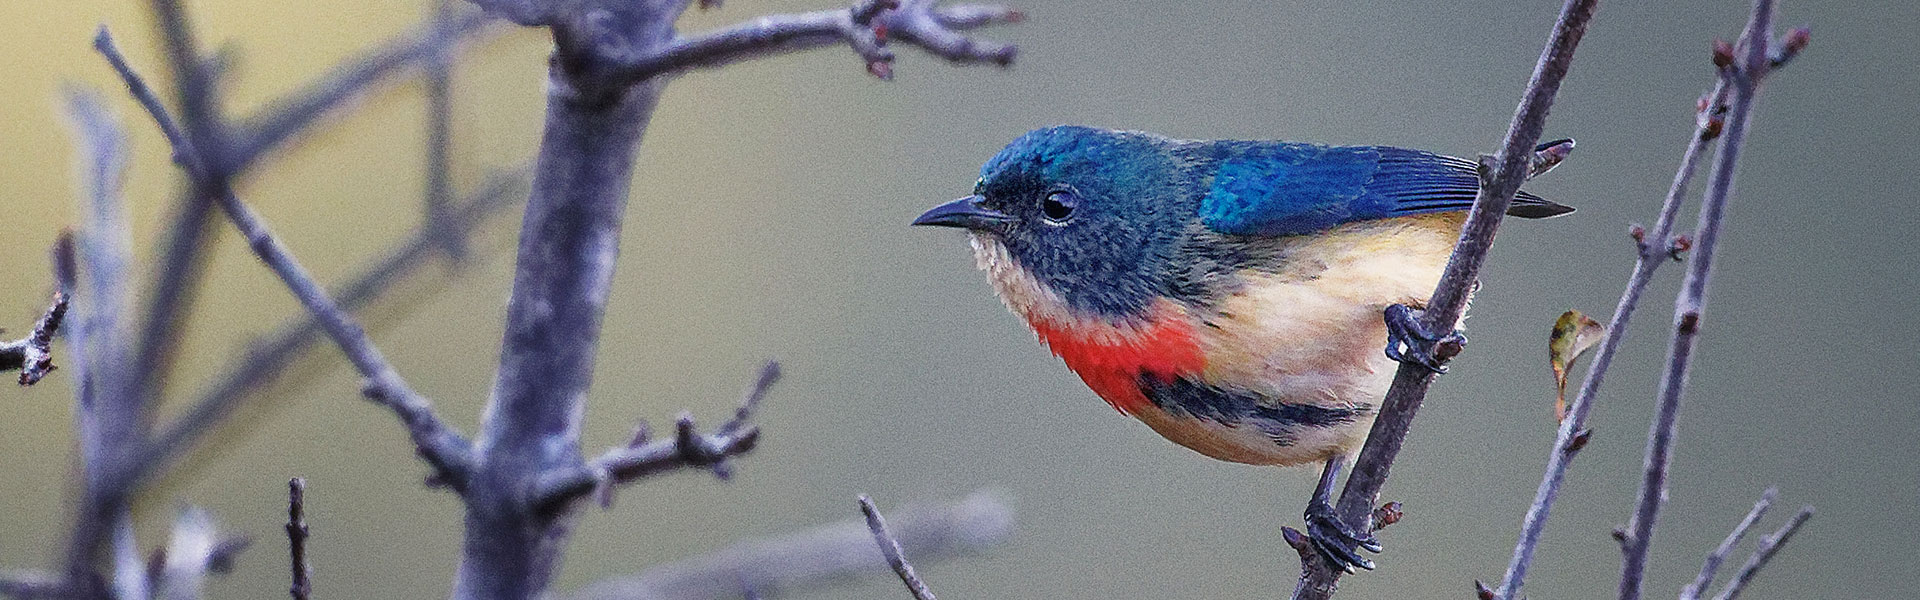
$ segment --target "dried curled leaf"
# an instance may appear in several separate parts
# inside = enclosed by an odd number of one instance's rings
[[[1556,420],[1564,420],[1568,409],[1565,397],[1568,373],[1580,356],[1604,339],[1606,332],[1604,325],[1575,310],[1569,310],[1559,317],[1550,334],[1548,351],[1557,386]]]

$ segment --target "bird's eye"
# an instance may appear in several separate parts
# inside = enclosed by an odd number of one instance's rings
[[[1058,190],[1049,193],[1042,202],[1042,213],[1048,221],[1057,224],[1062,224],[1071,217],[1079,201],[1078,197],[1074,192],[1067,190]]]

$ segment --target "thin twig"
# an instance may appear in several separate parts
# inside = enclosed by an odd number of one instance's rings
[[[891,566],[916,600],[936,600],[934,595],[917,574],[914,568],[904,555],[898,540],[888,528],[883,517],[868,495],[862,493],[857,500],[875,541]]]
[[[1533,164],[1533,149],[1542,136],[1549,108],[1569,68],[1573,54],[1597,5],[1597,0],[1566,0],[1497,154],[1482,158],[1482,184],[1445,271],[1422,315],[1422,323],[1428,331],[1450,332],[1459,321],[1500,222]],[[1336,505],[1339,516],[1356,529],[1367,527],[1393,461],[1434,376],[1424,366],[1401,364]],[[1326,599],[1334,593],[1340,572],[1322,560],[1303,561],[1303,574],[1293,594],[1294,599]]]
[[[1759,84],[1768,74],[1774,60],[1772,27],[1774,8],[1773,0],[1756,0],[1742,39],[1746,55],[1737,58],[1731,46],[1716,47],[1715,60],[1730,91],[1728,115],[1692,240],[1687,273],[1675,303],[1674,330],[1656,411],[1650,427],[1642,480],[1635,511],[1621,538],[1623,562],[1619,593],[1620,600],[1639,600],[1652,536],[1665,494],[1679,410],[1690,371],[1692,353],[1698,336],[1719,235],[1724,225],[1726,205],[1731,196],[1738,164]],[[1797,32],[1794,38],[1804,40],[1804,35]],[[1779,62],[1792,58],[1787,54]]]
[[[21,370],[17,380],[20,386],[32,386],[56,368],[52,363],[51,346],[53,338],[65,317],[68,307],[68,292],[55,290],[50,307],[38,320],[29,335],[19,340],[0,341],[0,371]],[[63,234],[61,238],[62,242],[55,247],[66,247],[68,254],[72,252],[71,239]]]
[[[309,535],[309,528],[304,518],[304,497],[306,485],[304,478],[295,477],[289,480],[288,522],[284,526],[289,542],[290,570],[291,584],[289,590],[292,600],[308,600],[311,590],[310,576],[311,572],[306,551],[306,542]]]
[[[1736,600],[1744,588],[1791,537],[1812,515],[1814,511],[1813,506],[1804,506],[1786,523],[1773,533],[1761,539],[1758,546],[1740,570],[1714,600]]]
[[[166,469],[167,465],[188,451],[237,408],[240,403],[284,373],[284,368],[307,351],[325,333],[318,316],[303,314],[269,334],[248,342],[231,367],[199,393],[195,402],[178,417],[161,428],[139,459],[142,463],[136,471],[138,480]],[[369,265],[360,274],[339,287],[333,297],[348,311],[357,311],[441,255],[442,242],[436,232],[422,228]],[[525,184],[525,170],[517,170],[493,176],[481,189],[452,207],[454,234],[469,237],[490,217],[518,203]]]
[[[767,16],[748,22],[678,39],[637,57],[623,67],[628,78],[635,81],[673,72],[715,67],[774,54],[794,52],[847,42],[877,78],[890,79],[893,54],[884,46],[889,39],[899,39],[956,63],[986,63],[1009,66],[1018,54],[1015,46],[980,42],[957,32],[992,24],[1017,22],[1024,17],[1018,11],[998,6],[964,5],[942,8],[930,0],[907,0],[894,9],[879,10],[881,3],[870,2],[847,9]],[[863,22],[862,15],[873,15]]]
[[[1747,514],[1714,551],[1708,554],[1696,579],[1682,590],[1678,600],[1697,600],[1712,584],[1718,569],[1733,549],[1744,537],[1748,530],[1762,518],[1778,494],[1777,488],[1768,487]]]
[[[716,552],[651,567],[641,573],[594,582],[565,597],[571,600],[718,600],[744,597],[743,590],[752,590],[767,599],[854,576],[893,575],[862,517],[770,538],[741,541]],[[906,553],[922,564],[974,553],[1005,542],[1013,531],[1013,511],[998,495],[978,491],[960,500],[930,505],[908,505],[891,513],[888,523]]]
[[[344,61],[329,74],[307,85],[300,91],[270,103],[245,119],[235,133],[230,164],[237,173],[308,129],[322,118],[364,94],[378,83],[414,65],[430,65],[453,52],[461,42],[484,31],[490,19],[484,14],[466,12],[443,22],[434,20],[399,36],[364,54]]]
[[[323,290],[273,234],[263,219],[233,193],[231,187],[223,187],[214,200],[249,243],[249,247],[282,281],[307,310],[315,315],[324,329],[366,379],[363,395],[392,409],[407,428],[421,455],[458,488],[467,471],[469,443],[435,416],[430,403],[407,386],[366,335],[364,329]],[[181,163],[196,179],[206,178],[207,158],[190,144],[173,148]],[[142,102],[163,132],[179,130],[162,106]],[[115,67],[133,90],[144,88],[141,78],[119,60]],[[98,40],[102,52],[113,56],[110,38],[103,29]],[[170,141],[186,141],[170,135]]]
[[[1659,267],[1677,258],[1689,240],[1670,237],[1676,216],[1685,199],[1687,190],[1710,143],[1718,136],[1722,123],[1716,113],[1724,106],[1726,87],[1718,84],[1704,99],[1678,168],[1650,231],[1636,224],[1628,230],[1636,246],[1636,261],[1599,347],[1575,399],[1569,406],[1567,417],[1562,420],[1540,484],[1523,522],[1520,535],[1501,586],[1499,598],[1509,600],[1519,597],[1532,558],[1572,461],[1580,447],[1573,441],[1585,433],[1590,434],[1586,424],[1593,402],[1615,357],[1622,345],[1639,302]]]
[[[650,440],[643,422],[628,445],[612,449],[581,467],[566,469],[542,477],[536,497],[538,505],[552,511],[576,498],[598,490],[602,506],[610,505],[612,488],[654,475],[683,468],[706,468],[723,480],[731,477],[729,459],[751,451],[757,445],[760,430],[748,421],[781,374],[779,364],[770,361],[761,368],[755,380],[748,388],[733,417],[710,434],[698,434],[691,416],[683,415],[676,423],[675,435],[670,439]]]

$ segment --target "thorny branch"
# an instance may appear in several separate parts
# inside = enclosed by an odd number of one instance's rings
[[[1715,46],[1714,61],[1729,92],[1729,109],[1691,244],[1693,248],[1682,288],[1675,302],[1674,329],[1656,411],[1650,426],[1643,479],[1634,513],[1621,537],[1623,564],[1619,592],[1620,600],[1639,600],[1651,538],[1664,499],[1679,408],[1689,376],[1693,349],[1698,337],[1718,241],[1759,85],[1774,67],[1790,61],[1807,43],[1811,35],[1803,28],[1776,42],[1773,35],[1774,5],[1772,0],[1756,0],[1740,44],[1745,53],[1736,56],[1736,46],[1722,42]]]
[[[1597,0],[1566,0],[1497,154],[1481,158],[1482,178],[1481,187],[1453,253],[1431,299],[1427,302],[1421,322],[1429,332],[1451,331],[1460,318],[1499,225],[1519,187],[1531,171],[1533,150],[1543,134],[1547,112],[1570,66],[1573,54],[1597,5]],[[1369,527],[1379,493],[1434,374],[1423,366],[1401,364],[1336,505],[1337,513],[1357,531]],[[1341,574],[1324,560],[1303,561],[1303,573],[1293,595],[1296,600],[1330,598]]]

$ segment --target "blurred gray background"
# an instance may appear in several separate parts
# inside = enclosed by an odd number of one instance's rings
[[[713,422],[726,416],[759,360],[777,356],[789,369],[760,417],[767,437],[729,484],[686,472],[627,489],[615,509],[586,515],[561,577],[562,589],[754,537],[856,516],[853,495],[870,491],[885,507],[997,488],[1016,501],[1019,529],[1010,543],[979,557],[921,566],[936,591],[950,598],[1190,598],[1283,596],[1298,571],[1278,527],[1297,523],[1313,473],[1217,463],[1170,444],[1101,403],[998,304],[957,233],[905,227],[924,208],[967,192],[982,161],[1023,130],[1061,122],[1142,129],[1178,136],[1395,144],[1470,156],[1496,145],[1555,14],[1558,2],[1129,2],[1015,0],[1032,18],[982,35],[1021,44],[1017,67],[959,69],[903,48],[894,83],[874,81],[846,49],[830,49],[688,75],[671,85],[642,148],[588,421],[591,448],[622,442],[636,417],[663,424],[684,408]],[[1681,428],[1670,498],[1655,544],[1649,594],[1674,594],[1767,484],[1783,490],[1768,529],[1803,502],[1820,512],[1748,592],[1751,598],[1897,598],[1920,585],[1912,511],[1920,492],[1918,339],[1913,140],[1920,73],[1907,58],[1920,8],[1889,2],[1786,2],[1782,23],[1813,25],[1813,47],[1765,89],[1731,214]],[[1405,502],[1409,518],[1383,533],[1382,571],[1347,579],[1342,598],[1458,598],[1501,573],[1553,436],[1551,375],[1542,349],[1552,320],[1569,307],[1609,315],[1631,261],[1626,224],[1651,219],[1689,131],[1695,98],[1710,84],[1709,40],[1738,35],[1748,4],[1718,1],[1604,3],[1550,119],[1549,135],[1579,138],[1573,159],[1529,189],[1581,209],[1565,219],[1510,222],[1492,256],[1471,322],[1473,345],[1431,394],[1384,495]],[[436,597],[447,590],[459,540],[456,499],[418,484],[424,472],[390,416],[355,397],[356,378],[329,346],[142,505],[149,542],[178,502],[207,505],[225,526],[258,539],[214,596],[264,598],[284,593],[284,479],[308,476],[316,584],[320,597]],[[73,152],[59,105],[61,81],[118,89],[88,45],[95,24],[112,25],[136,64],[163,76],[143,2],[0,2],[0,250],[0,326],[26,331],[50,290],[43,249],[75,217]],[[359,110],[277,157],[241,188],[318,276],[337,281],[418,223],[422,88],[411,82],[371,96]],[[1665,268],[1594,411],[1595,439],[1576,464],[1527,591],[1537,599],[1612,595],[1619,556],[1608,533],[1630,510],[1680,268]],[[517,218],[495,220],[473,264],[412,283],[369,317],[379,343],[409,380],[470,431],[492,380]],[[229,99],[239,115],[418,20],[427,7],[417,0],[324,3],[205,0],[189,3],[203,39],[239,50]],[[0,390],[0,566],[43,566],[63,538],[71,446],[69,379],[57,372],[37,388]],[[534,154],[543,98],[545,35],[519,29],[464,55],[456,75],[456,178],[465,186]],[[250,338],[298,311],[288,293],[226,233],[194,317],[173,391],[194,390]],[[177,181],[154,127],[116,93],[136,146],[128,187],[141,257],[148,257]],[[835,1],[735,2],[681,23],[690,32],[768,12],[833,8]],[[876,579],[809,598],[905,598],[896,581]]]

